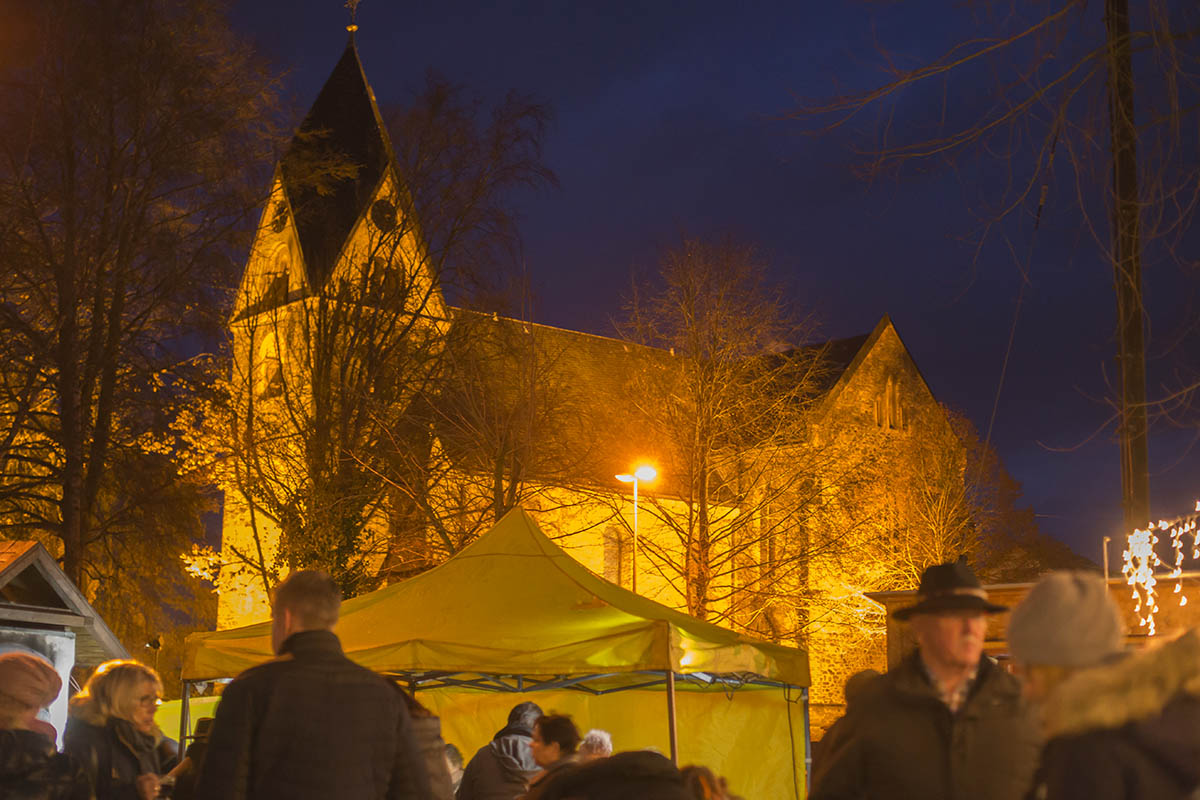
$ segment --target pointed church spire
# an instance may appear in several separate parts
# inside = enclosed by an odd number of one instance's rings
[[[329,276],[355,223],[375,192],[392,161],[390,146],[374,96],[366,79],[351,32],[346,48],[286,151],[281,162],[284,187],[294,214],[303,258],[311,287],[320,287]]]

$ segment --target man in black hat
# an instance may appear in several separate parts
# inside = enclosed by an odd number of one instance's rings
[[[915,605],[895,611],[893,617],[908,622],[919,646],[896,667],[870,684],[842,720],[839,738],[825,754],[813,779],[812,800],[906,800],[1021,800],[1029,787],[1040,743],[1032,710],[1024,703],[1018,682],[982,653],[988,615],[1008,610],[991,602],[963,558],[956,562],[931,566],[923,572]]]

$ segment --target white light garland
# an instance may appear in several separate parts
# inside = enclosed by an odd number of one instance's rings
[[[1140,627],[1147,628],[1147,636],[1154,636],[1157,632],[1154,614],[1158,613],[1156,568],[1164,566],[1155,549],[1160,538],[1154,531],[1168,531],[1175,556],[1173,570],[1164,577],[1175,581],[1174,593],[1179,595],[1179,607],[1187,606],[1187,596],[1183,592],[1182,581],[1185,546],[1190,547],[1192,559],[1200,559],[1200,530],[1197,523],[1200,518],[1200,500],[1192,514],[1170,521],[1163,520],[1145,530],[1137,529],[1129,535],[1123,557],[1122,572],[1131,588]],[[1185,544],[1184,537],[1190,534],[1191,542]]]

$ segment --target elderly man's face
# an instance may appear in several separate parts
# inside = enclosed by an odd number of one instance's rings
[[[968,669],[976,665],[981,658],[987,623],[983,612],[962,610],[930,614],[917,614],[912,619],[912,626],[923,656],[929,660],[951,668]]]

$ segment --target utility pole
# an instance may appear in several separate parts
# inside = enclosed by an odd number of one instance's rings
[[[1128,0],[1106,0],[1105,7],[1113,194],[1112,231],[1112,256],[1118,320],[1118,360],[1120,376],[1120,443],[1123,509],[1126,533],[1146,526],[1150,518],[1149,496],[1144,327],[1141,281],[1138,180],[1137,175],[1137,137],[1134,118],[1132,63],[1131,59]]]

